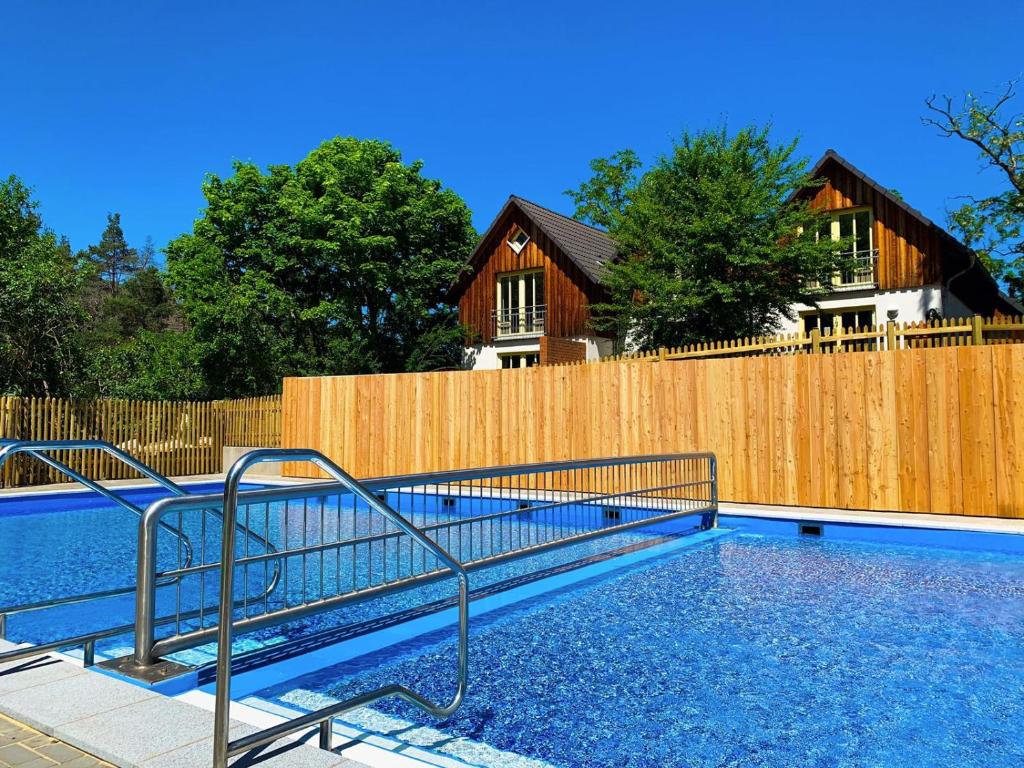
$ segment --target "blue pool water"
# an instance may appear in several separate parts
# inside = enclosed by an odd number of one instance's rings
[[[138,517],[94,494],[64,493],[0,499],[0,608],[9,606],[134,585],[137,559]],[[347,591],[354,585],[364,586],[385,571],[392,577],[435,567],[433,559],[418,547],[413,552],[407,540],[360,550],[354,563],[350,552],[287,558],[280,585],[267,602],[253,601],[253,613]],[[351,498],[330,497],[323,503],[272,504],[252,510],[246,524],[280,549],[287,540],[290,547],[331,540],[384,532],[382,517],[353,507]],[[374,619],[454,595],[455,581],[450,579],[364,603],[357,604],[239,637],[236,652],[253,651],[305,638],[311,634]],[[133,623],[134,593],[80,604],[12,615],[7,626],[9,639],[38,643]],[[478,571],[472,582],[477,588],[660,536],[659,530],[623,532]],[[525,511],[521,520],[513,517],[462,529],[462,540],[439,531],[439,541],[454,553],[479,556],[482,547],[510,546],[523,536],[559,536],[563,528],[544,524],[545,519]],[[454,499],[440,511],[437,497],[406,493],[394,503],[419,524],[502,508],[516,509],[517,499]],[[186,577],[179,591],[169,586],[157,590],[159,615],[217,604],[218,572]],[[166,520],[186,532],[196,551],[196,563],[220,558],[219,522],[195,514]],[[161,571],[175,567],[183,554],[176,538],[163,530],[158,538],[158,560]],[[258,564],[239,574],[237,590],[253,596],[261,593],[270,569]],[[595,508],[568,507],[558,513],[562,525],[594,525]],[[200,667],[211,662],[216,649],[212,644],[174,654],[173,659]],[[115,656],[129,652],[130,639],[127,635],[99,642],[100,655]],[[141,507],[167,494],[160,489],[125,490],[124,496]],[[219,485],[190,486],[194,493],[221,490]],[[212,610],[203,617],[205,627],[214,624],[217,615]],[[245,536],[240,536],[239,555],[245,552]],[[185,629],[196,626],[195,620],[182,623]],[[158,628],[158,636],[170,630],[170,626]]]
[[[594,766],[879,766],[1024,766],[1019,727],[1024,711],[1024,548],[1020,537],[827,525],[823,538],[797,537],[794,522],[722,518],[729,533],[689,546],[676,526],[636,529],[472,572],[473,589],[504,588],[530,574],[558,572],[543,595],[475,613],[472,621],[470,691],[464,707],[450,720],[439,724],[401,702],[385,701],[344,716],[350,727],[416,746],[443,763],[518,768]],[[137,517],[89,494],[0,499],[0,606],[131,584],[135,576]],[[375,634],[357,640],[363,656],[311,672],[301,657],[239,675],[235,691],[271,707],[312,708],[386,683],[403,682],[439,701],[447,699],[454,683],[454,632],[448,627],[369,653]],[[445,581],[240,637],[238,650],[268,651],[328,630],[344,629],[452,596],[453,583]],[[133,599],[127,597],[11,618],[11,639],[41,641],[131,621]],[[251,524],[279,543],[304,536],[311,541],[331,526],[331,515],[303,519],[278,505]],[[635,553],[604,564],[607,572],[567,587],[563,570],[620,547]],[[275,599],[291,599],[319,587],[295,562],[289,565],[290,580]],[[209,664],[213,648],[205,646],[175,656],[186,663]],[[176,561],[174,538],[164,535],[159,554],[164,567]],[[101,644],[100,653],[127,653],[130,636]],[[216,550],[217,542],[185,521],[189,535]],[[141,506],[162,494],[156,490],[128,491]],[[357,514],[351,518],[352,531],[368,531],[370,521]],[[420,504],[417,522],[435,520],[437,511]],[[369,559],[375,569],[384,567],[382,551]],[[517,536],[516,522],[496,536]],[[475,534],[494,543],[494,530]],[[503,602],[492,595],[474,605]],[[194,583],[184,597],[197,598]]]
[[[735,533],[710,543],[683,549],[578,585],[473,618],[471,634],[471,686],[464,706],[451,720],[440,724],[400,701],[384,701],[345,716],[347,722],[474,765],[587,767],[664,766],[879,766],[1024,766],[1020,724],[1024,719],[1024,561],[1018,552],[966,551],[880,542],[832,540],[824,538]],[[446,700],[453,687],[455,648],[450,629],[263,689],[260,698],[292,707],[313,707],[388,683],[403,682],[437,700]]]

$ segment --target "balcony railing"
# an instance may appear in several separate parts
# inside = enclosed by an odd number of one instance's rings
[[[545,334],[546,305],[538,305],[529,307],[494,310],[492,313],[493,329],[494,338],[506,338],[539,336]]]
[[[877,287],[877,282],[875,274],[875,267],[878,257],[878,249],[863,251],[853,254],[849,268],[835,272],[830,286],[823,286],[820,281],[814,280],[807,281],[806,286],[810,289],[819,289],[823,287],[830,287],[832,291],[844,291]]]

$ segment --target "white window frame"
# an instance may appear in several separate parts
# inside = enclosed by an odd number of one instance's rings
[[[875,275],[875,265],[877,253],[874,242],[874,227],[875,223],[873,209],[869,206],[854,207],[829,211],[830,221],[829,234],[833,241],[841,241],[841,220],[845,217],[851,217],[851,229],[854,240],[851,251],[846,252],[862,263],[851,272],[851,279],[844,279],[844,274],[837,272],[833,277],[831,286],[835,289],[852,289],[875,286],[877,283]],[[857,231],[857,214],[868,213],[868,248],[858,250],[856,245]]]
[[[496,310],[497,326],[494,335],[502,337],[522,335],[540,335],[544,332],[546,317],[546,304],[542,301],[546,298],[545,273],[544,268],[533,268],[512,272],[499,273],[496,277]],[[518,302],[517,307],[505,306],[503,286],[506,281],[514,281]],[[532,296],[528,296],[529,276],[534,276]],[[537,304],[538,286],[540,290],[542,302]],[[500,328],[508,326],[506,333],[501,333]],[[511,327],[514,322],[515,328]]]
[[[862,306],[846,306],[805,311],[800,313],[801,324],[800,328],[801,332],[805,332],[806,324],[806,318],[811,317],[819,317],[824,314],[828,314],[832,315],[831,335],[836,335],[837,331],[841,332],[842,326],[842,314],[854,313],[859,314],[863,312],[871,312],[872,316],[871,328],[877,325],[877,314],[875,305],[864,305]],[[821,329],[819,321],[818,326],[824,334],[824,329]]]
[[[518,256],[522,251],[530,241],[530,236],[521,227],[517,227],[511,238],[506,242],[509,246]],[[520,236],[526,238],[519,242]]]
[[[539,366],[540,362],[540,358],[539,351],[534,351],[530,352],[499,353],[498,357],[501,369],[512,369],[534,367]],[[507,367],[503,364],[506,359],[510,360],[515,359],[516,363]],[[535,358],[532,365],[528,365],[528,358]]]

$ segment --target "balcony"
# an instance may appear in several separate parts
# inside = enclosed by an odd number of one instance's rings
[[[494,310],[492,314],[492,324],[493,338],[498,339],[531,338],[540,336],[545,334],[546,305],[538,305],[529,307]]]
[[[830,286],[823,286],[820,281],[812,280],[806,282],[807,289],[820,289],[824,287],[830,288],[834,292],[849,291],[877,287],[875,268],[878,257],[878,249],[868,251],[862,251],[855,254],[848,269],[836,272]]]

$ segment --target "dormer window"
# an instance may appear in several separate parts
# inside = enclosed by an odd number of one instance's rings
[[[523,229],[517,228],[513,236],[508,242],[509,245],[516,254],[519,254],[527,244],[530,238]]]

